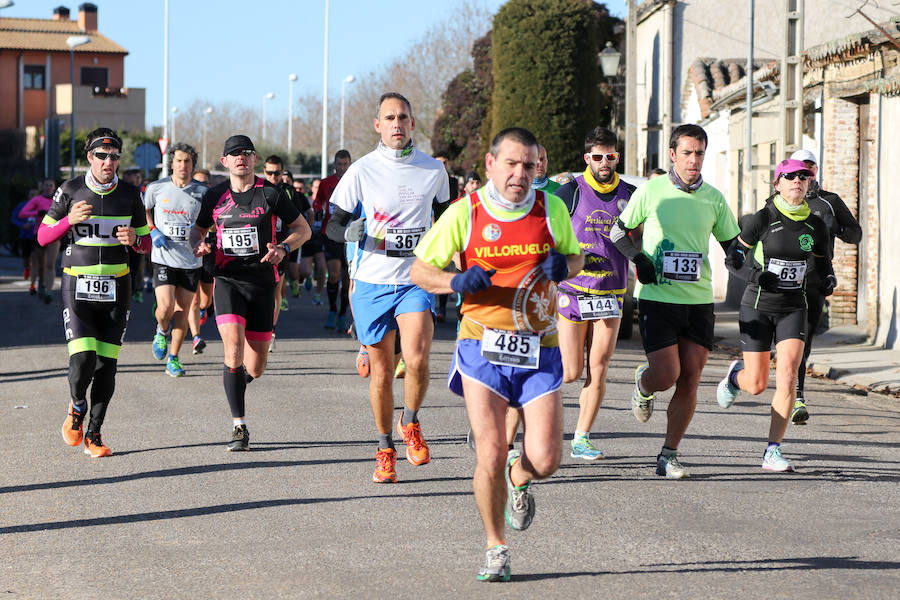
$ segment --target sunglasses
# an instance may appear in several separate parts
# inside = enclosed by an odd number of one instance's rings
[[[601,162],[603,158],[606,158],[607,162],[614,162],[618,161],[619,157],[619,152],[612,152],[614,153],[598,154],[590,154],[591,159],[595,162]]]
[[[235,150],[226,154],[229,156],[236,157],[242,155],[246,157],[254,156],[255,152],[254,150],[246,149],[241,150]]]
[[[265,170],[265,174],[271,176],[275,175],[279,175],[283,173],[284,172],[280,170],[276,170],[268,171],[270,170]]]
[[[787,180],[792,181],[797,178],[801,181],[805,181],[810,178],[810,175],[803,173],[794,172],[792,173],[786,173],[781,175],[781,177]]]
[[[114,162],[120,160],[121,154],[95,151],[93,154],[96,159],[103,161],[108,158]]]

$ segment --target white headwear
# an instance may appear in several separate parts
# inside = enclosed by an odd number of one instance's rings
[[[807,162],[811,162],[817,165],[818,162],[814,153],[805,149],[794,152],[789,159],[802,161]]]

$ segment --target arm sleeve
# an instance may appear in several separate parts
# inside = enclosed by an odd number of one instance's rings
[[[332,212],[331,216],[325,228],[325,235],[333,241],[342,243],[346,240],[344,236],[347,225],[355,218],[353,213],[350,213],[332,204],[331,206]]]
[[[832,205],[838,225],[840,226],[837,236],[846,243],[853,244],[859,244],[862,238],[862,230],[860,225],[840,197],[835,194],[830,194],[828,200]]]
[[[575,211],[578,191],[578,187],[576,181],[572,181],[560,187],[553,193],[562,200],[570,215]]]
[[[468,200],[452,203],[435,224],[422,238],[414,250],[414,254],[424,262],[441,269],[451,262],[454,253],[464,250],[469,224]]]
[[[142,236],[149,236],[150,231],[147,222],[145,207],[141,199],[139,191],[136,190],[132,208],[131,226],[135,229],[136,235],[140,238]],[[139,246],[142,240],[138,239],[136,242],[135,246]]]
[[[760,266],[755,259],[755,248],[760,236],[761,226],[765,226],[765,216],[767,209],[764,209],[746,218],[744,222],[744,227],[740,233],[740,237],[749,247],[744,246],[736,237],[731,244],[741,244],[744,248],[745,259],[741,268],[737,269],[729,259],[729,253],[726,249],[726,259],[725,263],[728,271],[739,278],[757,284],[759,276],[762,272]]]
[[[208,229],[214,224],[213,215],[213,210],[216,199],[214,197],[217,188],[210,188],[204,195],[202,200],[200,209],[195,223],[199,228]]]
[[[28,200],[25,204],[20,210],[18,215],[20,219],[25,219],[37,216],[36,204],[36,198],[31,198],[33,199]]]

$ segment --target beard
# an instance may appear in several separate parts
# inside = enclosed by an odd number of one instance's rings
[[[610,169],[608,174],[605,178],[600,175],[599,168],[595,170],[592,167],[591,172],[595,180],[599,183],[603,184],[607,184],[611,182],[615,174],[615,169]]]

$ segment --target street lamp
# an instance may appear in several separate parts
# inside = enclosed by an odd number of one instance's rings
[[[603,50],[598,53],[598,57],[603,75],[608,78],[613,78],[617,76],[618,72],[618,66],[622,54],[614,49],[612,42],[607,41]]]
[[[172,117],[172,145],[177,141],[176,133],[176,114],[178,110],[177,106],[173,106],[171,109]]]
[[[341,89],[341,104],[340,127],[340,149],[345,149],[344,140],[344,128],[345,106],[345,84],[352,83],[356,80],[353,75],[349,75],[344,79],[342,80]]]
[[[70,71],[71,93],[70,122],[70,144],[71,166],[70,177],[75,178],[75,121],[74,117],[75,107],[75,93],[74,56],[74,48],[88,43],[91,41],[90,37],[82,35],[83,36],[70,36],[65,40],[70,49]]]
[[[321,178],[324,179],[327,175],[328,166],[327,153],[327,142],[328,126],[327,122],[328,114],[328,61],[329,17],[329,0],[325,0],[324,31],[324,49],[323,72],[322,130],[321,151]]]
[[[266,101],[275,97],[274,92],[269,92],[263,96],[262,111],[262,141],[264,142],[266,139]]]
[[[203,168],[207,168],[207,116],[213,112],[212,107],[208,106],[203,112],[203,118],[202,125],[203,129],[202,133],[203,141],[203,149],[202,162]]]
[[[286,167],[292,161],[292,126],[293,114],[292,109],[293,87],[293,83],[298,80],[298,76],[293,73],[289,75],[289,97],[288,110],[287,149],[287,162]]]
[[[14,5],[14,4],[13,0],[0,0],[0,9],[6,8]]]

